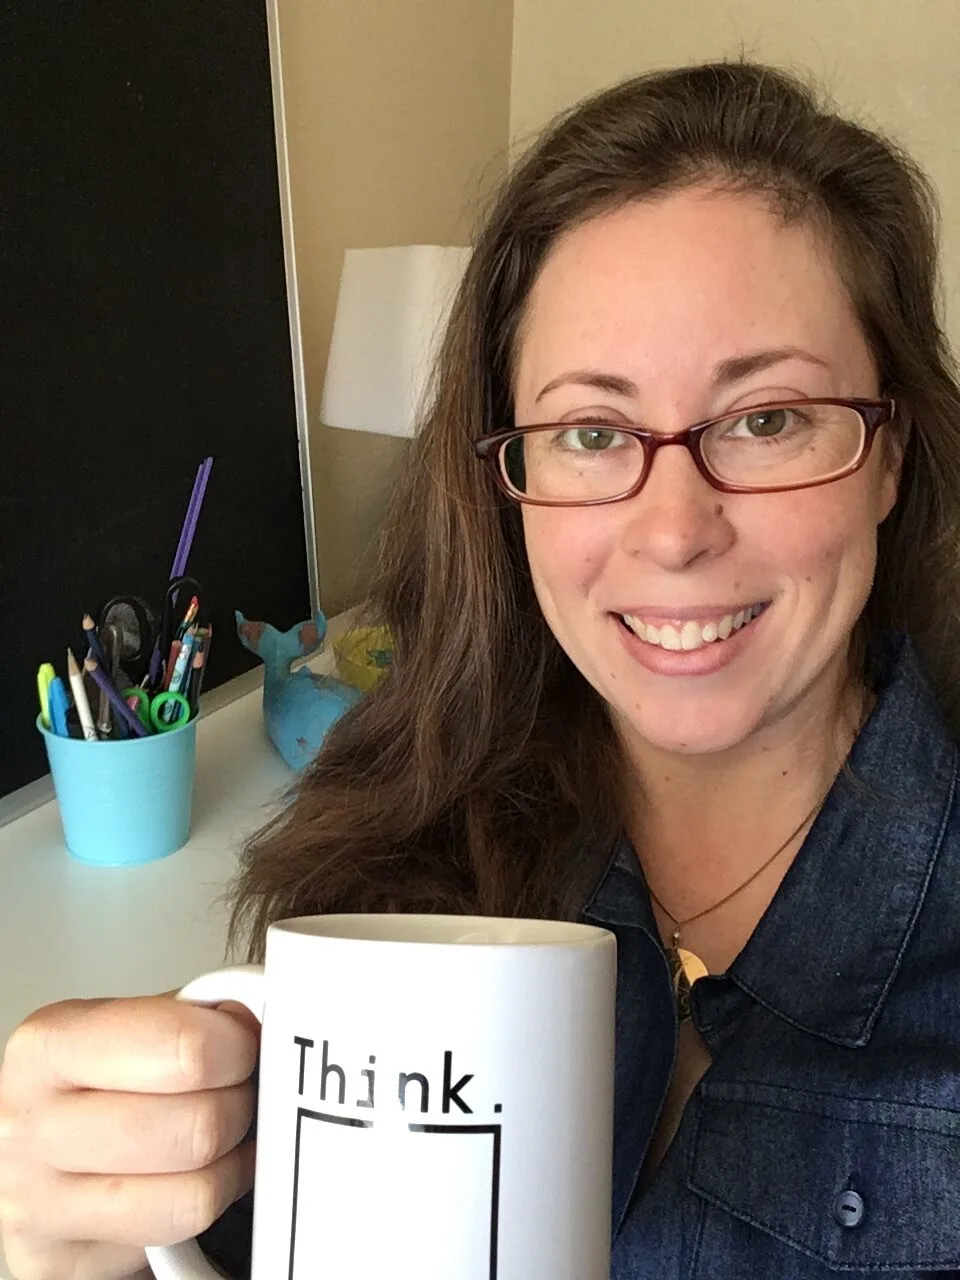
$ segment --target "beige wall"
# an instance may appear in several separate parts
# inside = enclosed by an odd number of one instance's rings
[[[322,427],[318,413],[343,248],[410,243],[469,243],[480,203],[505,171],[508,139],[519,147],[556,111],[601,86],[638,71],[739,53],[813,70],[844,110],[895,135],[923,162],[940,191],[944,216],[944,279],[949,329],[960,346],[960,79],[960,0],[676,0],[668,6],[657,0],[514,0],[278,0],[294,224],[317,514],[318,560],[324,607],[333,613],[359,599],[376,529],[405,442]]]
[[[960,345],[960,20],[960,0],[672,0],[595,0],[515,0],[511,122],[511,135],[518,146],[556,111],[592,91],[639,71],[738,54],[742,46],[747,55],[778,64],[812,69],[843,109],[897,137],[927,169],[940,191],[943,212],[944,278],[949,328],[956,347]]]
[[[278,0],[286,121],[317,522],[319,575],[324,608],[331,614],[358,599],[383,503],[406,442],[320,426],[318,414],[343,249],[410,243],[469,244],[479,199],[501,177],[506,164],[511,72],[512,0]]]

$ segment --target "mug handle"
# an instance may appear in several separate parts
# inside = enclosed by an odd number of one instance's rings
[[[264,969],[260,964],[230,967],[200,976],[187,984],[177,993],[175,999],[211,1006],[227,1001],[242,1003],[261,1023],[263,1018],[264,992]],[[147,1246],[146,1251],[147,1260],[156,1280],[219,1280],[220,1274],[206,1259],[194,1238],[171,1246]]]

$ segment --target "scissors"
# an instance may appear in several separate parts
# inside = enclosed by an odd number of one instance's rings
[[[112,598],[100,612],[99,635],[111,676],[116,684],[140,685],[149,672],[152,685],[158,679],[154,667],[160,671],[189,606],[192,594],[202,601],[202,593],[198,581],[190,576],[182,575],[169,581],[165,590],[160,623],[151,607],[141,598],[134,595],[119,595]]]
[[[157,625],[154,613],[142,598],[132,595],[118,595],[109,600],[100,612],[98,633],[109,673],[115,682],[139,683],[145,674],[157,636]]]
[[[99,637],[108,673],[117,689],[149,684],[155,688],[162,679],[166,654],[189,606],[191,594],[202,600],[200,584],[193,577],[182,575],[169,581],[165,590],[160,623],[148,603],[139,596],[128,594],[115,596],[105,604],[99,615]],[[110,701],[102,694],[98,710],[98,728],[108,734],[111,728]],[[171,715],[170,723],[164,722],[164,728],[179,723],[180,715],[172,715],[168,704],[163,715]],[[148,706],[144,723],[150,724],[149,715],[152,707]]]
[[[140,682],[146,674],[151,653],[155,644],[157,629],[155,616],[149,605],[140,597],[127,594],[113,597],[101,608],[97,632],[107,675],[117,688]],[[101,690],[97,718],[97,727],[103,735],[110,735],[113,721],[108,697]],[[126,736],[122,721],[118,720],[116,726],[117,736]]]
[[[150,684],[155,687],[161,679],[171,646],[182,629],[193,595],[198,599],[195,621],[199,622],[203,613],[202,603],[203,599],[202,589],[196,579],[187,575],[181,575],[170,580],[165,590],[161,623],[155,639],[149,663]]]
[[[133,704],[132,709],[145,726],[162,733],[171,730],[190,719],[191,711],[188,699],[181,693],[167,690],[151,695],[144,687],[132,686],[123,691],[123,698]]]

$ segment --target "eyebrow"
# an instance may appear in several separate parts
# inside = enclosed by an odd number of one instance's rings
[[[711,376],[711,384],[714,389],[723,388],[770,367],[788,360],[797,359],[826,369],[830,368],[828,362],[802,349],[793,347],[778,347],[726,358],[716,365]],[[595,388],[607,393],[627,397],[635,397],[639,394],[637,384],[623,376],[594,369],[584,369],[565,373],[550,381],[542,388],[536,398],[536,404],[548,393],[565,385],[578,385]]]

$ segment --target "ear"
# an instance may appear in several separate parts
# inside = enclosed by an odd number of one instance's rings
[[[886,519],[896,503],[905,452],[912,429],[912,419],[908,405],[898,409],[897,422],[882,426],[879,440],[881,463],[878,481],[878,525]]]

